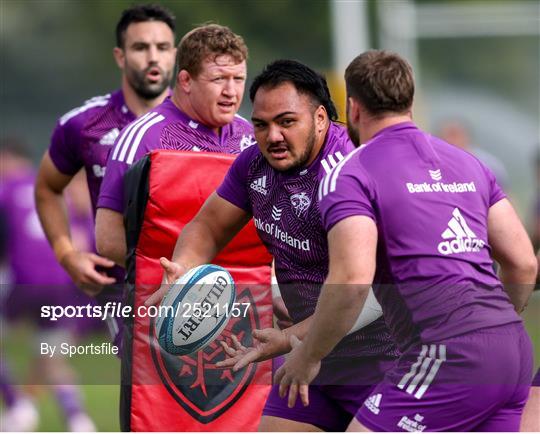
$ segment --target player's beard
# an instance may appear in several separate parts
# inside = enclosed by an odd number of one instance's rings
[[[346,115],[346,122],[348,134],[350,139],[356,148],[360,147],[361,143],[360,142],[360,138],[359,131],[353,126],[349,116],[349,108],[350,110],[349,102],[349,98],[347,98]]]
[[[314,120],[312,126],[310,130],[309,136],[306,140],[306,147],[302,155],[298,158],[297,162],[293,167],[296,168],[304,167],[307,163],[311,156],[314,147],[316,142],[315,125]]]
[[[353,127],[349,119],[348,112],[347,110],[347,129],[349,137],[352,142],[357,149],[361,145],[360,140],[359,131]]]
[[[306,140],[306,146],[304,150],[300,156],[294,161],[290,167],[285,170],[287,172],[296,170],[305,167],[310,158],[314,147],[316,142],[315,125],[314,119],[311,127],[309,135]]]
[[[137,70],[128,66],[126,69],[126,76],[130,85],[139,97],[146,100],[151,100],[161,95],[165,89],[169,86],[171,79],[171,72],[167,73],[160,68],[162,79],[151,84],[146,78],[147,73],[150,68],[156,67],[154,65],[143,70]]]
[[[309,160],[316,142],[315,124],[315,120],[313,119],[309,130],[309,134],[305,141],[306,145],[305,149],[303,151],[296,159],[291,162],[290,166],[284,168],[280,168],[273,166],[275,170],[282,172],[290,172],[300,168],[304,167]],[[271,149],[273,144],[277,145],[284,144],[290,149],[290,145],[287,141],[283,143],[273,143],[269,145],[267,149]]]

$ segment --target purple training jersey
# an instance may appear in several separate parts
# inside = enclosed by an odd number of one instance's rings
[[[254,143],[252,126],[244,119],[236,115],[233,122],[221,128],[221,132],[219,136],[211,129],[191,119],[174,105],[169,97],[160,105],[125,128],[120,134],[107,163],[107,169],[97,206],[103,208],[107,208],[122,213],[124,209],[124,191],[123,178],[130,166],[152,150],[163,149],[202,152],[215,152],[233,154],[237,154]]]
[[[67,175],[75,175],[81,168],[85,168],[94,215],[101,184],[105,173],[105,168],[109,153],[121,130],[136,117],[126,106],[122,92],[118,90],[111,94],[95,97],[86,101],[83,105],[68,112],[59,119],[52,136],[49,154],[53,162],[59,171]]]
[[[83,105],[68,112],[60,118],[53,133],[49,150],[50,157],[58,170],[67,175],[75,175],[81,168],[85,168],[94,217],[96,210],[98,197],[105,172],[106,163],[110,152],[121,130],[129,123],[135,119],[135,115],[129,110],[125,103],[123,94],[120,89],[112,93],[102,96],[97,96],[86,101]],[[116,266],[111,269],[105,269],[106,273],[115,278],[117,284],[122,283],[125,273],[122,268]],[[110,296],[111,290],[107,289],[97,297],[105,302]],[[113,300],[118,301],[118,291],[114,291]]]
[[[255,146],[242,153],[231,167],[224,181],[217,191],[219,196],[251,214],[261,239],[274,257],[276,276],[284,302],[294,322],[298,323],[314,313],[320,291],[328,272],[328,247],[326,233],[322,224],[317,198],[318,182],[354,148],[344,128],[332,123],[329,128],[324,145],[316,159],[307,167],[285,172],[275,171]],[[368,326],[344,338],[327,359],[335,357],[397,355],[384,322],[382,317]]]
[[[521,321],[493,270],[487,233],[487,220],[489,208],[505,197],[492,174],[479,160],[468,153],[420,130],[410,121],[386,128],[379,132],[365,145],[349,154],[320,185],[319,197],[324,224],[328,232],[338,222],[350,216],[366,216],[374,220],[378,228],[377,267],[374,279],[374,291],[396,343],[403,351],[412,344],[431,343],[476,330]]]

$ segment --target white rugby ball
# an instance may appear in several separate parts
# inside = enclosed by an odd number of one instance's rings
[[[228,271],[222,267],[211,264],[204,264],[190,270],[173,284],[161,302],[159,314],[155,327],[156,336],[161,347],[170,354],[179,355],[187,355],[195,352],[203,348],[213,341],[223,330],[226,326],[230,317],[229,313],[233,307],[236,297],[236,293],[234,281]]]
[[[383,315],[382,308],[376,299],[372,288],[370,288],[364,306],[351,330],[347,334],[351,334],[365,327],[373,322],[379,318]]]

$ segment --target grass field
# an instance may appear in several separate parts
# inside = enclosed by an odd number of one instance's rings
[[[113,356],[79,356],[72,359],[73,365],[80,377],[81,389],[88,412],[100,431],[119,431],[119,426],[118,416],[119,390],[118,382],[120,369],[120,362]],[[4,336],[4,330],[0,335],[2,350],[7,358],[11,370],[16,378],[23,378],[29,367],[29,361],[32,351],[38,351],[38,348],[31,348],[31,345],[36,346],[35,339],[30,328],[25,327],[10,330],[9,336]],[[40,413],[39,431],[66,431],[65,427],[58,407],[47,386],[31,387],[27,385],[20,385],[25,389],[35,394]],[[533,295],[524,316],[527,328],[535,347],[535,365],[537,369],[540,364],[540,290]],[[99,343],[106,341],[107,337],[103,335],[95,335],[82,343],[94,342]]]
[[[77,373],[80,390],[88,412],[99,431],[119,431],[120,427],[118,418],[119,394],[120,362],[112,355],[89,356],[73,356],[72,365]],[[2,351],[6,358],[12,375],[17,379],[25,379],[30,369],[30,358],[32,351],[39,352],[38,345],[30,327],[24,325],[16,328],[10,328],[9,336],[5,336],[2,330]],[[39,408],[40,416],[38,431],[66,431],[66,427],[60,410],[48,385],[31,386],[25,381],[19,381],[19,387],[33,396]],[[92,335],[79,344],[87,344],[93,342],[97,344],[108,341],[108,336],[104,333]]]

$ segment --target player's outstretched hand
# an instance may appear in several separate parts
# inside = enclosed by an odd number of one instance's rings
[[[181,265],[171,261],[164,257],[160,257],[160,264],[164,270],[163,278],[159,289],[150,296],[145,302],[145,306],[150,306],[159,304],[167,292],[171,284],[172,284],[187,272],[186,268]]]
[[[275,383],[279,385],[279,394],[281,398],[285,398],[288,388],[288,408],[294,407],[298,393],[304,406],[309,405],[308,385],[316,377],[320,370],[321,362],[310,360],[306,355],[301,341],[295,336],[291,334],[290,342],[292,349],[290,353],[284,357],[286,357],[285,365],[278,369],[275,375]]]
[[[110,285],[116,282],[114,278],[96,270],[97,266],[108,268],[114,267],[114,262],[106,258],[90,252],[84,252],[73,250],[64,255],[61,259],[60,263],[70,276],[74,283],[85,293],[90,296],[94,296],[100,293],[103,289],[105,285]]]
[[[288,352],[291,348],[287,337],[282,331],[272,328],[268,328],[260,330],[254,330],[252,334],[256,345],[252,347],[244,347],[238,340],[235,335],[232,335],[233,347],[231,347],[224,341],[220,342],[229,358],[216,363],[216,366],[222,368],[232,368],[235,372],[254,362],[258,362],[266,360]]]

